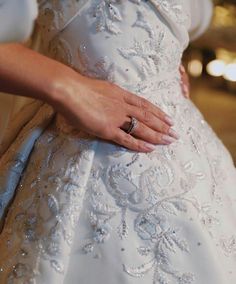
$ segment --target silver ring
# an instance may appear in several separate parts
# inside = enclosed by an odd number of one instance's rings
[[[136,118],[132,117],[131,116],[131,120],[130,125],[128,129],[127,131],[126,129],[126,132],[127,134],[131,134],[136,129],[138,124],[138,120]]]

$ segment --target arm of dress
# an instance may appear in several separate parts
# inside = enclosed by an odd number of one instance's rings
[[[189,31],[190,39],[192,41],[196,39],[202,35],[206,30],[209,26],[212,18],[213,10],[213,5],[211,0],[191,0],[190,3],[191,24]]]
[[[34,22],[36,18],[38,13],[37,6],[37,0],[0,0],[0,42],[6,42],[25,41],[30,35],[32,31]]]

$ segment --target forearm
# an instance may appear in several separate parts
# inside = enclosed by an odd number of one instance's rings
[[[61,85],[63,89],[67,89],[65,85],[69,78],[75,76],[75,71],[68,67],[56,61],[42,55],[19,44],[6,44],[4,45],[0,45],[0,91],[17,95],[29,97],[41,100],[46,102],[51,103],[58,99],[59,94],[56,94],[57,85]]]
[[[39,99],[49,103],[59,112],[66,117],[67,121],[77,129],[106,140],[111,141],[135,151],[148,152],[152,151],[155,147],[153,144],[167,145],[178,139],[178,136],[171,127],[173,123],[170,117],[149,101],[114,84],[103,80],[94,79],[81,75],[71,68],[28,49],[21,45],[5,45],[0,47],[0,91],[3,91]],[[124,131],[130,123],[130,117],[136,118],[140,123],[140,128],[134,137]]]

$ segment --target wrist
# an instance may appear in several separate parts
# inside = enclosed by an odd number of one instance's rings
[[[76,91],[75,90],[79,91],[78,90],[78,85],[80,81],[80,77],[81,75],[69,67],[61,64],[57,71],[56,69],[55,75],[51,78],[46,90],[47,94],[47,102],[57,109],[61,110],[60,109],[64,106],[67,105],[72,101],[71,99],[74,95]],[[79,94],[77,94],[78,96],[79,98]]]

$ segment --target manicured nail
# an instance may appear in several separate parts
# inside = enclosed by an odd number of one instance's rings
[[[170,116],[166,115],[164,118],[165,122],[166,122],[171,126],[175,125],[174,124],[174,121],[173,120]]]
[[[163,135],[162,137],[162,141],[166,144],[170,144],[176,141],[176,139],[174,139],[174,138],[167,135]]]
[[[156,149],[156,145],[148,143],[145,143],[144,145],[147,150],[150,151],[148,150],[152,151]]]
[[[180,137],[178,133],[173,129],[170,129],[169,131],[169,135],[174,138],[177,139],[181,138]]]

